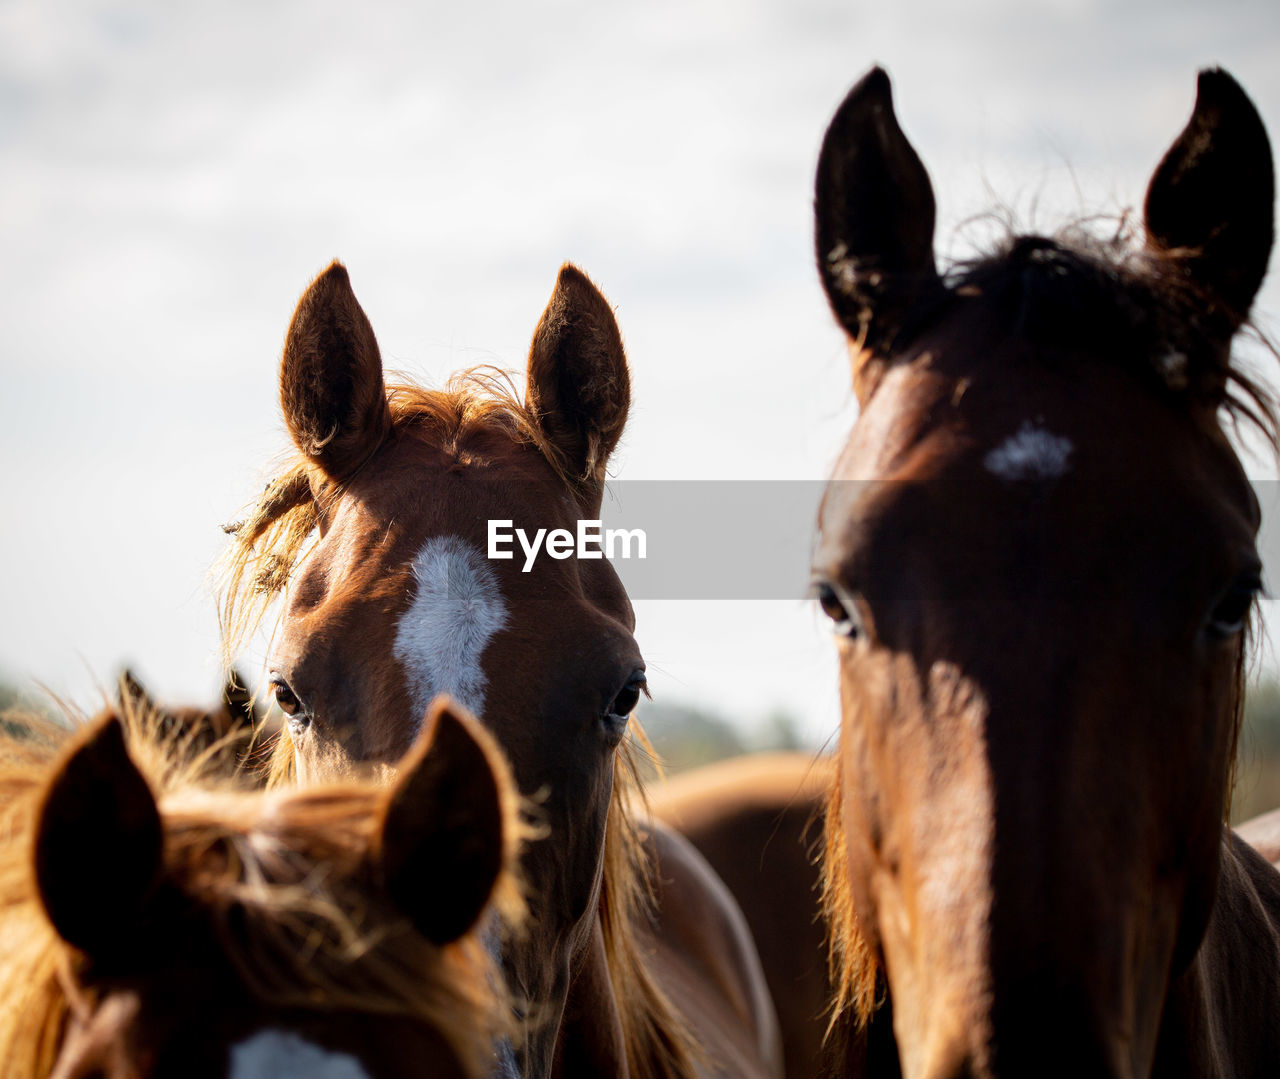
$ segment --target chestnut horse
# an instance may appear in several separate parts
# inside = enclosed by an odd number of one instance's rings
[[[266,710],[257,706],[241,675],[233,669],[228,672],[218,704],[212,708],[162,705],[155,701],[133,671],[126,669],[120,679],[116,697],[121,707],[151,714],[161,733],[172,745],[194,757],[207,756],[228,771],[245,770],[251,767],[254,751],[270,732],[264,728]]]
[[[513,873],[520,829],[513,780],[492,739],[473,719],[443,703],[433,710],[391,788],[352,783],[253,794],[192,781],[186,749],[154,741],[114,713],[105,713],[57,756],[58,747],[33,738],[0,744],[0,814],[7,838],[0,854],[0,1049],[6,1074],[33,1079],[258,1079],[306,1075],[324,1079],[392,1079],[422,1075],[476,1079],[492,1074],[496,1046],[509,1025],[509,1005],[487,943],[495,905],[516,925],[522,905]]]
[[[488,521],[503,521],[531,535],[599,518],[607,461],[622,435],[630,401],[630,379],[618,328],[608,302],[581,272],[566,264],[533,337],[523,402],[493,371],[457,375],[443,391],[385,384],[377,342],[342,267],[335,263],[303,295],[288,332],[281,369],[281,406],[298,455],[236,531],[225,620],[232,637],[260,617],[261,601],[287,591],[269,675],[287,723],[276,772],[304,780],[394,761],[413,738],[425,701],[445,690],[476,712],[504,746],[522,792],[535,800],[547,840],[528,847],[522,864],[531,910],[526,932],[504,949],[504,966],[528,1013],[513,1046],[523,1076],[756,1076],[778,1072],[776,1022],[749,932],[726,889],[689,845],[665,828],[641,826],[631,804],[640,792],[629,755],[629,717],[646,685],[630,602],[610,563],[602,559],[540,557],[526,573],[523,558],[489,558]]]
[[[1264,276],[1273,239],[1273,161],[1264,126],[1247,96],[1225,72],[1202,72],[1193,116],[1149,180],[1142,244],[1022,235],[993,256],[939,275],[933,258],[934,199],[927,173],[896,122],[887,75],[874,69],[851,91],[827,131],[817,170],[816,248],[825,291],[849,339],[859,416],[823,501],[813,568],[816,595],[833,624],[839,650],[842,724],[827,851],[831,909],[845,956],[844,996],[868,1011],[867,986],[878,964],[886,974],[906,1077],[1280,1075],[1280,875],[1224,826],[1240,713],[1247,627],[1260,586],[1259,504],[1223,428],[1223,416],[1252,418],[1275,443],[1275,413],[1268,395],[1231,360],[1230,347]]]

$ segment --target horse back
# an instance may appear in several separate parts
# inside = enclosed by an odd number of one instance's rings
[[[690,1029],[697,1032],[702,1057],[698,1064],[702,1075],[727,1079],[751,1079],[783,1075],[778,1022],[753,940],[740,908],[722,881],[687,839],[656,821],[645,838],[654,866],[655,914],[649,947],[652,974]]]

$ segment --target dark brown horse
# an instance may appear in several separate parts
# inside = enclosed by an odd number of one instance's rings
[[[518,924],[521,901],[513,875],[520,830],[513,781],[491,737],[471,718],[441,702],[389,788],[356,783],[253,793],[192,783],[187,748],[155,739],[147,717],[103,715],[63,749],[34,737],[0,742],[0,817],[6,839],[0,854],[0,1053],[6,1075],[31,1079],[264,1079],[304,1075],[318,1079],[397,1079],[426,1074],[457,1079],[491,1076],[496,1046],[509,1028],[509,1005],[487,941],[494,924],[485,911],[499,903],[509,923]]]
[[[1223,416],[1252,418],[1275,440],[1270,398],[1231,361],[1230,347],[1266,271],[1273,235],[1273,160],[1264,127],[1247,95],[1221,70],[1202,73],[1193,117],[1150,178],[1141,243],[1020,236],[994,256],[940,275],[933,257],[934,199],[927,174],[896,122],[887,75],[875,69],[852,90],[827,131],[817,174],[817,252],[827,297],[851,341],[853,385],[862,410],[822,505],[813,583],[838,637],[843,717],[828,844],[831,903],[846,961],[846,997],[869,1010],[866,989],[877,964],[887,972],[904,1075],[914,1077],[1280,1075],[1280,875],[1223,827],[1240,713],[1246,630],[1260,585],[1258,502],[1223,428]]]
[[[547,840],[529,846],[523,865],[532,909],[526,933],[508,945],[503,963],[530,1011],[516,1038],[515,1057],[523,1075],[752,1076],[776,1072],[776,1022],[748,930],[729,894],[693,849],[667,830],[642,828],[631,806],[639,791],[629,757],[629,717],[646,685],[631,605],[613,568],[604,559],[540,557],[526,573],[524,558],[490,557],[490,521],[542,535],[599,517],[606,465],[623,431],[630,402],[630,377],[612,307],[582,273],[566,265],[533,336],[523,402],[491,371],[469,372],[436,391],[405,385],[386,388],[377,342],[342,267],[334,264],[307,289],[292,320],[281,369],[282,405],[298,456],[237,531],[228,627],[251,625],[253,601],[288,588],[271,669],[276,699],[288,717],[278,771],[305,779],[394,762],[413,738],[425,701],[448,691],[477,713],[505,747],[522,791],[537,802]],[[649,889],[656,890],[656,916],[647,911]]]

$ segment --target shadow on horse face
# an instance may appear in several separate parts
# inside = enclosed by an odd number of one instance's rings
[[[1222,407],[1267,405],[1230,364],[1229,345],[1264,274],[1272,237],[1271,153],[1261,121],[1240,88],[1223,72],[1203,73],[1194,116],[1153,177],[1146,200],[1146,246],[1129,254],[1032,236],[944,280],[933,267],[933,194],[922,164],[896,124],[887,77],[877,69],[852,90],[829,129],[818,168],[817,245],[823,280],[836,315],[849,333],[860,415],[822,505],[814,574],[817,596],[837,627],[842,695],[841,770],[828,846],[836,922],[886,968],[905,1075],[1150,1074],[1169,986],[1195,956],[1215,903],[1224,815],[1237,732],[1244,627],[1260,582],[1257,501],[1218,421]]]
[[[509,1005],[483,937],[492,927],[485,913],[496,904],[518,922],[520,900],[512,876],[519,830],[513,781],[490,736],[469,716],[441,702],[390,788],[352,783],[296,791],[254,792],[192,784],[182,778],[181,742],[152,743],[146,717],[103,716],[54,764],[31,738],[7,745],[0,780],[7,824],[19,826],[0,870],[5,922],[0,938],[8,981],[0,997],[0,1047],[13,1074],[110,1079],[252,1079],[301,1074],[347,1079],[393,1079],[429,1068],[431,1074],[466,1079],[492,1074],[495,1041],[507,1034]]]

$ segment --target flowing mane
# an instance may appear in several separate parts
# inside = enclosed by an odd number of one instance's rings
[[[633,929],[653,917],[652,872],[637,823],[646,798],[636,761],[637,752],[652,753],[639,721],[632,716],[628,737],[618,753],[603,854],[604,868],[598,917],[603,934],[611,987],[620,1010],[624,1041],[632,1073],[639,1079],[675,1079],[692,1074],[697,1053],[686,1028],[645,966]],[[223,567],[222,625],[225,661],[228,666],[279,596],[287,592],[291,579],[305,557],[326,501],[335,498],[339,491],[317,489],[314,466],[295,451],[243,520],[225,529],[234,537]],[[518,395],[509,375],[486,365],[455,373],[441,390],[401,382],[387,388],[392,423],[389,438],[418,437],[454,455],[462,463],[484,454],[485,437],[495,433],[538,450],[568,489],[577,494],[583,485]],[[288,738],[282,732],[271,747],[267,770],[269,786],[285,787],[294,781],[294,755]]]
[[[234,538],[221,569],[223,595],[220,612],[225,664],[230,667],[233,658],[261,623],[273,601],[283,593],[318,524],[322,508],[313,485],[315,469],[300,452],[289,456],[244,519],[224,527]],[[392,422],[390,437],[401,437],[412,432],[461,458],[484,434],[496,432],[536,448],[572,491],[580,486],[555,445],[544,434],[533,415],[519,397],[508,374],[492,366],[482,365],[453,374],[441,390],[404,382],[388,386],[387,396]],[[326,497],[331,501],[339,491],[329,490]]]
[[[366,865],[376,808],[386,791],[369,784],[348,783],[301,790],[247,791],[202,772],[200,765],[157,735],[152,715],[126,708],[123,718],[133,759],[154,793],[164,823],[164,875],[205,912],[217,946],[239,974],[249,994],[274,1006],[404,1017],[438,1029],[462,1061],[479,1075],[492,1059],[494,1040],[508,1035],[510,1008],[503,998],[502,979],[477,932],[439,947],[414,930],[373,884]],[[0,827],[7,839],[0,851],[0,947],[6,974],[0,989],[0,1056],[15,1075],[45,1076],[55,1063],[68,1015],[93,1008],[95,992],[76,984],[85,956],[60,938],[48,921],[36,883],[32,853],[42,796],[57,761],[75,740],[74,732],[32,720],[0,741]],[[519,926],[524,904],[512,870],[520,830],[514,805],[508,807],[508,848],[493,902],[507,925]]]

